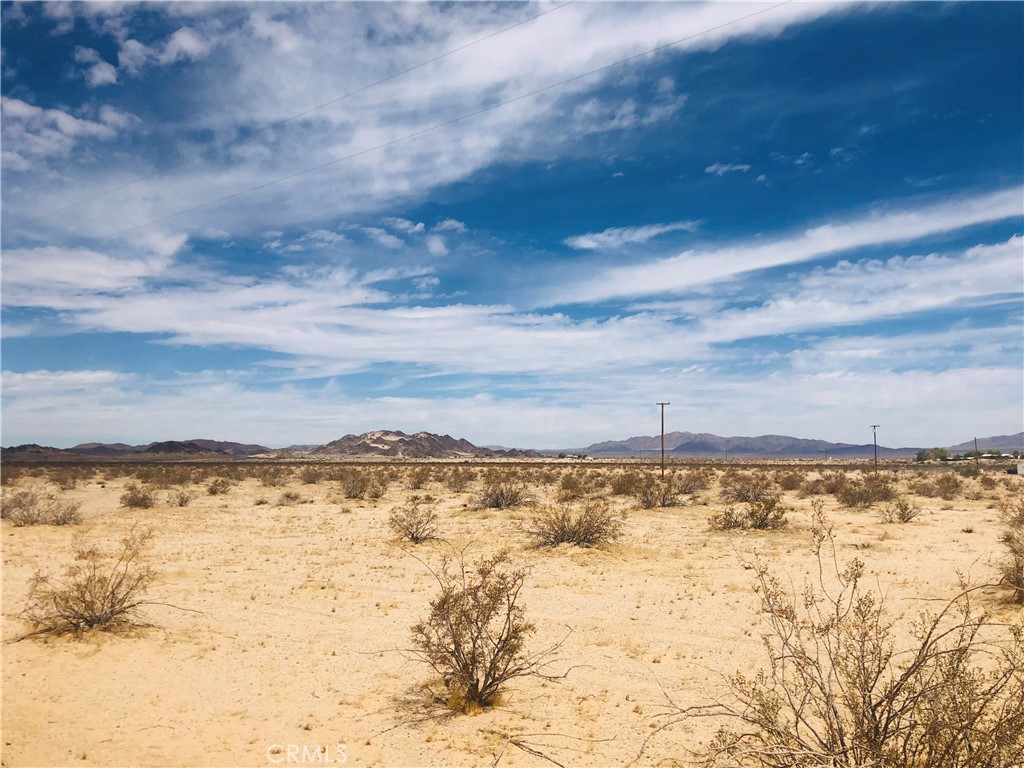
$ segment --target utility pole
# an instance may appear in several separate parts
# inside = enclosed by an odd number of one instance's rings
[[[668,402],[660,402],[656,405],[660,406],[661,412],[661,478],[664,479],[665,469],[665,453],[664,430],[664,406],[672,404]]]
[[[878,457],[877,434],[877,429],[880,425],[875,424],[871,426],[873,433],[874,455],[874,470],[876,474],[878,470]]]
[[[978,448],[978,441],[976,436],[974,439],[974,445],[975,457],[976,469],[980,469],[980,454]]]

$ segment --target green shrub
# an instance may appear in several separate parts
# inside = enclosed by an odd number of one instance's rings
[[[839,490],[837,497],[842,505],[852,508],[867,508],[877,503],[893,501],[898,495],[893,477],[880,473],[865,476],[863,479],[850,481]]]

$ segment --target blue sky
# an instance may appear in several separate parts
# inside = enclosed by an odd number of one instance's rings
[[[658,431],[658,401],[668,401],[666,429],[733,435],[784,434],[864,444],[874,423],[885,446],[938,446],[1024,428],[1024,3],[351,3],[4,3],[2,39],[3,444],[210,438],[268,444],[318,443],[374,428],[446,432],[482,444],[565,448]]]

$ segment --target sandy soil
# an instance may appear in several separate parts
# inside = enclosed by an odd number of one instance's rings
[[[628,498],[611,497],[629,513],[621,540],[598,548],[537,549],[519,527],[529,511],[476,509],[479,480],[457,494],[435,480],[415,491],[400,477],[379,500],[345,499],[336,481],[268,487],[252,478],[234,482],[226,495],[209,496],[202,481],[188,507],[171,506],[165,489],[152,509],[122,509],[118,501],[130,478],[97,474],[61,492],[44,477],[20,477],[4,490],[41,487],[82,502],[82,525],[17,527],[3,522],[3,766],[196,766],[317,764],[376,765],[551,765],[509,741],[509,736],[567,766],[625,765],[634,760],[670,697],[679,705],[703,704],[726,691],[722,676],[763,666],[762,617],[749,564],[756,552],[798,586],[815,567],[809,536],[811,500],[787,491],[790,525],[783,532],[710,532],[708,518],[723,507],[716,485],[675,507],[642,511]],[[437,585],[427,567],[464,548],[471,560],[506,546],[531,570],[521,600],[537,631],[529,646],[538,650],[564,639],[553,671],[572,670],[561,681],[514,680],[499,706],[475,715],[439,716],[422,690],[433,674],[409,654],[411,626],[426,616]],[[835,526],[841,561],[859,556],[904,628],[917,613],[956,593],[959,571],[977,582],[992,580],[1000,554],[998,501],[1021,498],[1024,478],[996,474],[996,487],[985,489],[973,478],[954,500],[910,496],[924,512],[910,524],[885,524],[874,510],[846,510],[831,496],[820,497]],[[154,530],[146,558],[160,573],[148,597],[167,604],[147,607],[151,626],[126,635],[98,633],[11,642],[28,629],[19,617],[34,572],[62,573],[80,536],[109,549],[136,523]],[[414,545],[397,541],[386,524],[390,510],[413,494],[433,496],[440,510],[443,540]],[[698,718],[661,732],[648,743],[641,766],[683,760],[711,736],[717,723]],[[529,488],[538,499],[554,498],[558,471],[534,469]],[[1001,616],[1020,617],[995,588],[983,591],[984,606]],[[289,491],[302,497],[296,504],[281,498]]]

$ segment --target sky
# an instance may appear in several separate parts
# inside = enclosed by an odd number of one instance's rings
[[[665,402],[665,429],[731,435],[779,434],[864,444],[876,423],[880,445],[927,447],[1024,429],[1024,3],[819,3],[569,2],[547,3],[2,3],[2,443],[8,445],[212,438],[268,445],[316,444],[374,429],[442,432],[483,445],[554,449],[659,432],[659,402]]]

